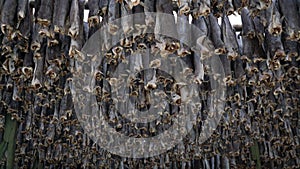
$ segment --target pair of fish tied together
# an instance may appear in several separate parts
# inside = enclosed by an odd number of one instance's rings
[[[0,0],[0,63],[0,166],[4,168],[234,168],[300,168],[299,119],[300,114],[299,97],[300,92],[299,51],[300,27],[299,12],[300,2],[295,0],[131,0],[11,0]],[[198,96],[191,109],[184,110],[193,115],[194,122],[186,125],[188,129],[182,139],[165,151],[150,157],[134,158],[117,155],[100,146],[95,138],[86,128],[95,128],[92,114],[84,113],[78,115],[76,106],[80,106],[78,100],[87,98],[73,98],[77,87],[73,77],[87,71],[93,72],[91,80],[95,86],[82,86],[83,90],[94,93],[97,103],[103,107],[103,119],[116,131],[130,138],[149,138],[157,136],[169,130],[176,121],[176,116],[181,112],[179,106],[184,102],[186,83],[181,83],[176,78],[187,77],[190,83],[195,85],[191,93]],[[115,111],[112,103],[123,100],[111,90],[115,86],[125,86],[128,93],[126,102],[131,103],[130,110],[148,111],[157,104],[166,102],[164,110],[152,115],[158,118],[154,121],[139,123],[122,111]],[[109,28],[100,35],[104,37],[97,49],[103,52],[103,62],[96,62],[100,56],[86,54],[84,49],[88,49],[89,40],[103,28]],[[207,121],[215,115],[210,113],[211,106],[220,102],[225,105],[220,112],[220,121]],[[212,101],[212,96],[218,92],[213,81],[224,85],[224,98]],[[131,78],[117,77],[123,73],[122,65],[136,71]],[[228,18],[232,15],[241,16],[242,26],[233,26]],[[170,62],[179,60],[165,72],[163,58],[168,58]],[[150,13],[161,13],[174,17],[170,20],[164,20]],[[159,32],[172,32],[176,38],[154,34]],[[216,65],[212,64],[211,59],[219,59],[219,69],[213,69]],[[209,137],[201,141],[205,130],[212,133]],[[177,25],[165,30],[160,25]],[[86,126],[82,125],[82,119],[91,120]],[[88,10],[88,21],[84,20],[85,10]],[[197,27],[198,34],[187,31]],[[166,100],[160,101],[151,99],[161,97]],[[129,17],[136,14],[143,17]],[[81,101],[83,107],[85,102]]]

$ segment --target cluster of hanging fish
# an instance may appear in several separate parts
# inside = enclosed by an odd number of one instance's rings
[[[90,0],[86,3],[82,0],[37,0],[33,2],[28,0],[0,0],[1,23],[0,42],[1,62],[0,75],[0,166],[5,168],[173,168],[300,168],[300,106],[299,102],[300,88],[299,52],[300,28],[300,2],[296,0],[168,0]],[[191,15],[193,24],[205,33],[214,46],[216,55],[222,62],[226,76],[224,80],[227,88],[225,109],[221,121],[213,135],[202,144],[198,144],[197,139],[201,132],[201,125],[207,114],[207,98],[209,94],[208,88],[203,87],[203,110],[199,114],[199,120],[185,139],[173,149],[158,156],[142,159],[125,158],[116,156],[102,149],[85,134],[76,116],[72,100],[72,75],[76,70],[76,62],[82,55],[80,51],[87,40],[100,28],[107,23],[127,15],[144,12],[161,12],[173,15],[174,10],[180,18],[188,19]],[[121,58],[118,51],[123,50],[128,54],[142,48],[155,46],[154,39],[141,40],[142,36],[136,39],[127,39],[113,47],[103,43],[103,48],[109,51],[106,56],[109,62],[97,77],[100,82],[109,74],[109,65],[113,65]],[[141,126],[132,126],[126,131],[126,124],[118,123],[114,117],[107,117],[118,130],[132,137],[149,137],[159,133],[169,122],[170,114],[166,113],[159,123]],[[160,53],[177,54],[189,64],[191,72],[200,75],[201,71],[201,57],[195,53],[178,39],[165,48],[160,48]],[[237,12],[241,15],[242,29],[238,36],[227,17]],[[148,16],[139,20],[140,27],[147,27],[151,21]],[[181,39],[191,35],[179,26],[178,32]],[[84,11],[87,7],[89,11],[88,23],[84,23]],[[125,32],[131,29],[124,24],[122,28]],[[113,37],[113,28],[109,38]],[[222,22],[218,24],[218,17]]]

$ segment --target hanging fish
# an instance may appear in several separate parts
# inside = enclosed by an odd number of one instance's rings
[[[211,12],[211,2],[208,0],[200,0],[199,6],[200,6],[198,10],[198,15],[201,16],[208,16]]]
[[[269,33],[275,36],[281,35],[282,31],[282,27],[280,15],[278,7],[278,5],[274,2],[271,6],[271,7],[266,10],[266,16],[268,28]]]
[[[297,11],[297,4],[295,0],[286,1],[280,0],[278,0],[278,2],[281,14],[283,17],[284,31],[287,32],[288,36],[287,38],[291,40],[296,40],[296,41],[300,39],[300,27],[299,14]]]
[[[243,8],[241,11],[242,25],[243,30],[242,28],[243,35],[249,37],[251,39],[252,39],[256,36],[255,33],[254,24],[252,18],[250,16],[249,10],[247,8]]]
[[[213,43],[215,47],[215,53],[218,54],[225,54],[226,52],[225,45],[223,41],[222,40],[222,35],[221,30],[216,17],[213,16],[213,14],[211,14],[208,16],[210,25],[209,30],[210,30],[209,34]]]
[[[44,75],[44,63],[45,57],[41,56],[45,54],[44,52],[46,51],[46,45],[47,44],[43,43],[40,52],[35,52],[34,55],[34,59],[35,67],[33,73],[33,78],[31,84],[34,88],[36,90],[40,89],[43,85],[44,78],[43,73]]]
[[[188,16],[182,15],[179,14],[177,20],[177,31],[179,39],[180,45],[180,47],[178,51],[177,52],[179,57],[184,57],[191,54],[191,53],[190,49],[186,46],[186,42],[187,43],[191,42],[192,36],[191,32],[188,30],[192,30],[190,28],[191,25],[188,22]]]
[[[155,24],[155,18],[148,12],[155,12],[155,0],[147,0],[149,1],[145,1],[144,4],[145,20],[145,24],[149,27],[153,27],[149,29],[153,29]]]
[[[271,35],[268,31],[266,31],[265,36],[265,45],[266,49],[268,49],[269,56],[271,59],[280,58],[284,58],[286,55],[284,51],[283,44],[282,46],[281,36],[275,36]]]
[[[229,59],[234,60],[239,56],[239,49],[235,31],[232,26],[227,15],[226,16],[225,12],[222,18],[222,23],[221,27],[222,31],[222,41],[223,39],[227,52],[228,50],[227,56]]]
[[[235,13],[234,12],[233,0],[227,0],[227,2],[225,2],[225,7],[226,13],[227,15],[231,15]]]
[[[73,0],[71,5],[70,12],[69,17],[70,15],[70,27],[68,31],[68,35],[74,39],[77,39],[78,35],[79,36],[83,21],[82,22],[83,14],[83,9],[84,11],[83,4],[83,0]]]
[[[38,11],[37,22],[41,25],[45,27],[51,26],[50,25],[52,21],[52,17],[54,5],[54,0],[41,0],[41,5]]]
[[[18,15],[17,13],[18,19],[19,24],[25,17],[28,13],[26,13],[30,11],[28,10],[29,4],[29,0],[18,0],[18,8],[17,6]]]
[[[99,0],[90,0],[86,3],[88,3],[89,11],[89,19],[88,18],[89,22],[95,23],[93,24],[98,24],[100,21],[98,16],[100,15],[100,11],[101,9],[99,7]],[[89,20],[93,20],[94,21],[91,21]]]
[[[10,36],[13,32],[17,23],[14,22],[16,21],[15,14],[17,9],[18,1],[19,0],[8,0],[10,1],[5,1],[2,8],[1,13],[1,30],[3,34]]]
[[[99,5],[100,13],[101,16],[107,15],[108,6],[109,2],[109,0],[99,0],[98,7]]]
[[[119,2],[114,0],[110,0],[109,2],[108,11],[108,32],[113,35],[115,35],[119,29],[120,29],[118,24],[116,23],[115,23],[117,19],[121,17],[120,8],[120,4]]]
[[[61,33],[61,34],[65,34],[66,32],[66,28],[67,28],[66,24],[67,23],[65,22],[69,20],[68,16],[69,16],[69,9],[71,5],[71,1],[69,0],[57,0],[54,2],[53,17],[52,21],[54,28],[54,32]],[[73,16],[70,15],[72,18]]]
[[[190,11],[190,6],[191,2],[188,0],[179,0],[178,3],[179,10],[178,13],[179,15],[183,15],[184,13],[184,15],[188,15]]]
[[[131,15],[132,15],[132,11],[126,3],[121,3],[121,18],[122,16],[121,21],[122,28],[123,30],[125,35],[129,35],[134,29],[133,19]]]

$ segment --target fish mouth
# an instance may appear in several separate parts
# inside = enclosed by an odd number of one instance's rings
[[[226,49],[224,48],[217,48],[219,49],[215,49],[214,53],[215,51],[215,54],[219,55],[224,54],[226,54]]]
[[[255,31],[251,31],[247,33],[247,37],[250,37],[248,38],[253,39],[255,36]]]
[[[274,36],[280,35],[282,32],[282,27],[281,26],[278,26],[271,28],[270,33]]]
[[[227,58],[230,60],[235,61],[237,59],[238,55],[236,52],[230,52],[227,54]]]
[[[235,9],[231,8],[229,10],[228,8],[227,15],[231,15],[234,14],[234,10]]]
[[[37,22],[41,25],[46,27],[50,26],[50,22],[51,24],[50,20],[41,18],[37,18]]]
[[[100,21],[98,16],[92,16],[88,18],[88,22],[90,26],[94,26],[98,24],[99,24]]]
[[[31,67],[23,67],[21,70],[23,74],[27,77],[31,77],[33,73],[33,68]]]
[[[109,30],[108,30],[110,34],[115,35],[116,35],[119,29],[119,26],[113,24],[109,24]]]
[[[286,38],[287,40],[296,41],[300,40],[300,31],[291,31],[293,32],[289,33],[288,37]]]
[[[13,31],[13,27],[12,27],[9,25],[5,24],[1,24],[1,29],[2,33],[7,35],[11,35]]]
[[[184,5],[181,7],[180,6],[179,13],[180,15],[185,14],[183,15],[188,15],[190,11],[190,7],[186,4]]]
[[[285,57],[286,55],[284,51],[282,50],[277,50],[275,53],[274,58],[277,59],[281,59]]]

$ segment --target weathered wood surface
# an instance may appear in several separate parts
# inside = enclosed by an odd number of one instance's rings
[[[83,168],[245,168],[300,168],[300,78],[299,31],[300,25],[299,16],[300,0],[182,0],[177,1],[165,0],[134,1],[96,0],[40,0],[0,0],[0,55],[0,168]],[[192,32],[186,32],[186,27],[174,27],[172,31],[178,33],[179,39],[175,40],[167,37],[160,37],[159,41],[166,44],[165,48],[158,46],[154,35],[135,34],[114,46],[112,44],[117,29],[122,29],[125,35],[137,31],[131,26],[134,22],[141,32],[146,28],[153,30],[163,21],[146,14],[145,18],[133,18],[129,22],[121,21],[121,28],[110,24],[110,33],[106,35],[105,43],[100,48],[108,51],[105,56],[107,62],[102,65],[96,75],[96,89],[101,89],[97,99],[105,105],[109,106],[110,98],[107,92],[100,93],[104,83],[122,84],[122,80],[109,78],[119,61],[127,61],[125,57],[135,52],[150,48],[145,57],[138,56],[129,60],[132,67],[156,68],[161,62],[150,62],[149,58],[160,54],[165,57],[176,54],[187,63],[186,74],[193,73],[194,79],[201,87],[202,111],[198,112],[199,120],[190,133],[177,147],[159,156],[145,159],[127,159],[110,154],[99,147],[84,132],[76,116],[73,106],[71,92],[72,73],[79,71],[76,62],[84,57],[80,51],[87,40],[102,26],[120,17],[142,12],[161,12],[171,14],[176,13],[178,17],[187,21],[190,15],[195,26],[201,30],[204,36],[213,42],[216,56],[220,57],[226,76],[224,80],[227,86],[226,103],[222,119],[212,136],[201,145],[196,142],[200,134],[203,120],[207,117],[209,90],[209,84],[206,72],[207,67],[199,55],[182,42],[188,39],[199,39],[191,36]],[[155,123],[131,125],[127,119],[118,117],[108,108],[107,119],[115,129],[131,137],[147,137],[154,136],[169,127],[170,118],[178,109],[173,105],[170,112],[162,115]],[[144,81],[146,88],[132,88],[130,95],[138,97],[139,109],[146,109],[149,103],[146,97],[139,96],[139,93],[155,88],[167,90],[173,82],[172,77],[167,77],[160,71],[148,71],[140,80]],[[241,14],[242,24],[237,32],[231,24],[228,18],[235,10]],[[83,21],[84,9],[89,9],[88,24]],[[181,101],[177,95],[169,100],[176,103]],[[221,18],[221,25],[217,22]]]

